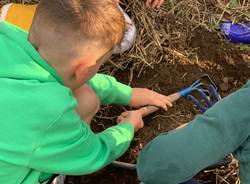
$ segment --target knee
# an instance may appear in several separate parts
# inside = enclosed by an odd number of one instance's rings
[[[178,184],[184,182],[188,180],[197,173],[194,169],[190,167],[190,160],[185,159],[185,152],[181,152],[178,147],[175,143],[167,139],[168,135],[169,134],[165,134],[157,137],[147,145],[143,149],[140,154],[137,163],[137,173],[139,178],[146,184],[156,183],[161,184],[167,184],[165,183],[174,184]]]
[[[99,98],[93,90],[89,87],[88,88],[87,92],[88,94],[87,96],[89,97],[88,101],[89,100],[88,104],[85,104],[85,106],[88,106],[89,104],[90,109],[89,107],[89,111],[95,114],[99,111],[100,107],[100,100]]]
[[[186,174],[181,171],[183,170],[181,165],[175,162],[171,161],[174,160],[174,156],[172,159],[169,159],[168,155],[163,155],[167,157],[161,157],[161,159],[156,159],[157,156],[153,155],[150,156],[150,159],[147,155],[143,154],[139,157],[137,164],[137,173],[140,180],[146,184],[156,183],[161,184],[167,184],[165,183],[174,184],[178,184],[187,180],[190,179]]]
[[[86,85],[85,85],[80,88],[76,90],[73,92],[78,104],[76,111],[80,116],[82,120],[88,119],[92,119],[93,117],[98,111],[100,107],[100,100],[93,90],[89,87]]]

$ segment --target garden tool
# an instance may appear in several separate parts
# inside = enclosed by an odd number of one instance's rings
[[[186,97],[193,103],[203,112],[204,112],[209,108],[216,102],[220,100],[221,98],[217,91],[217,87],[214,82],[208,74],[203,74],[201,78],[197,80],[189,87],[185,88],[178,92],[172,94],[167,97],[169,97],[171,102],[174,102],[181,98]],[[159,108],[154,106],[145,106],[147,107],[142,107],[142,112],[144,112],[142,116],[144,117],[150,114],[159,110]],[[200,101],[194,96],[190,94],[194,93],[194,92],[198,94],[200,98]],[[203,101],[206,105],[205,107],[202,103]]]
[[[239,43],[250,44],[250,24],[248,23],[234,23],[230,21],[225,21],[227,22],[222,23],[220,27],[222,32],[226,37],[228,39],[232,42],[235,43]]]
[[[208,80],[210,84],[207,85],[208,90],[204,88],[204,85],[200,86],[196,88],[195,89],[194,87],[192,92],[198,92],[198,93],[200,97],[201,101],[197,100],[197,98],[196,98],[190,94],[187,95],[187,98],[193,103],[203,112],[204,112],[208,109],[215,103],[221,99],[221,98],[217,90],[218,90],[217,87],[213,81],[209,76],[210,75],[205,74],[204,73],[203,78],[209,79]],[[206,105],[205,107],[202,103],[202,100]]]

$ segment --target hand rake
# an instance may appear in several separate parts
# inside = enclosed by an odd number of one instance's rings
[[[171,102],[174,102],[181,98],[186,97],[193,103],[203,112],[204,112],[209,108],[216,102],[220,100],[221,98],[217,91],[217,88],[214,82],[208,74],[204,74],[201,78],[197,80],[189,87],[185,88],[178,92],[172,94],[167,97],[169,97]],[[144,114],[143,112],[143,117],[144,117],[150,114],[159,110],[159,107],[151,106],[145,106],[147,107],[142,107]],[[194,94],[193,93],[198,95],[199,99],[193,95],[190,94]],[[206,103],[205,104],[205,105],[202,104]]]

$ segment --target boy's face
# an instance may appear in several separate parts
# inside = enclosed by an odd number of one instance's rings
[[[97,60],[96,63],[88,68],[88,71],[85,76],[85,81],[83,82],[86,82],[94,76],[99,70],[102,65],[109,59],[112,54],[112,52],[108,52],[106,53]]]

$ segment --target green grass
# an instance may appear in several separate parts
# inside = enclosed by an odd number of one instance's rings
[[[230,7],[236,9],[238,6],[238,0],[231,0],[230,3]]]

